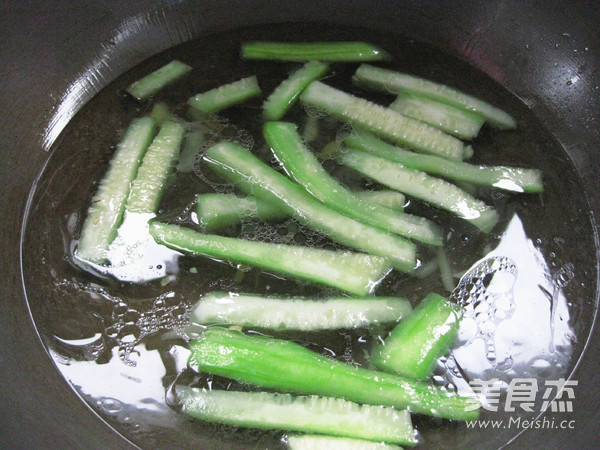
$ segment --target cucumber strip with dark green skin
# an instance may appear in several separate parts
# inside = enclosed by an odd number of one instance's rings
[[[82,228],[81,235],[76,252],[76,256],[83,260],[99,264],[107,261],[107,252],[110,244],[117,235],[117,230],[122,220],[125,204],[130,191],[131,184],[137,173],[144,154],[151,142],[155,131],[155,122],[151,117],[135,118],[128,127],[111,160],[107,171],[104,177],[100,182],[97,191],[93,197]]]
[[[204,113],[214,113],[252,98],[261,95],[261,90],[258,84],[256,76],[251,76],[213,89],[196,95],[188,99],[188,104],[194,108]]]
[[[126,90],[130,95],[139,100],[145,99],[156,93],[165,87],[191,72],[192,68],[188,65],[177,60],[173,60],[155,71],[147,75],[133,83]]]
[[[212,292],[202,296],[190,313],[190,322],[202,325],[218,324],[223,325],[235,325],[274,330],[297,330],[304,331],[350,329],[369,326],[374,324],[396,322],[411,313],[412,309],[409,301],[403,298],[393,297],[358,297],[354,298],[340,297],[331,297],[322,299],[290,298],[271,296],[267,297],[254,294],[219,292]]]
[[[278,208],[258,199],[254,196],[240,197],[233,194],[226,194],[211,193],[197,195],[197,215],[199,223],[205,230],[213,230],[240,223],[244,217],[258,217],[265,221],[283,219],[288,217],[287,213]]]
[[[406,410],[400,411],[390,408],[376,407],[368,405],[359,405],[346,400],[326,397],[308,396],[294,397],[288,394],[201,389],[178,385],[175,389],[176,394],[183,406],[183,412],[197,419],[248,428],[289,430],[293,431],[319,433],[337,436],[346,436],[376,441],[383,441],[413,445],[417,442],[412,425],[410,414]]]
[[[286,392],[342,398],[364,404],[390,406],[401,409],[407,408],[412,412],[459,420],[475,420],[478,415],[478,410],[469,410],[475,400],[458,396],[439,387],[398,375],[362,368],[320,355],[294,342],[256,335],[246,335],[238,331],[214,327],[208,329],[199,340],[191,340],[189,366],[197,370],[233,379],[242,382]]]
[[[366,64],[362,64],[357,70],[353,78],[354,82],[360,86],[376,89],[387,93],[396,94],[403,92],[409,92],[470,111],[483,116],[488,123],[499,129],[516,129],[516,122],[514,118],[504,111],[484,101],[443,84],[439,84],[419,77]]]
[[[170,121],[165,121],[160,129],[158,134],[147,149],[136,176],[132,183],[130,193],[125,206],[127,211],[135,213],[155,213],[158,208],[166,180],[173,168],[178,155],[185,130],[182,124]]]
[[[431,375],[437,360],[448,352],[456,340],[458,333],[461,308],[438,294],[431,293],[415,308],[413,313],[396,326],[379,346],[371,360],[380,369],[418,379],[424,379]]]
[[[342,437],[311,434],[295,434],[285,436],[283,440],[289,450],[402,450],[402,448],[396,445],[379,442],[374,442],[361,439]]]
[[[295,124],[282,122],[266,122],[263,130],[267,143],[288,174],[311,194],[326,205],[340,212],[361,222],[431,245],[443,245],[443,236],[441,228],[424,218],[397,212],[381,206],[375,203],[370,203],[360,199],[330,176],[317,159],[305,146]]]
[[[396,99],[388,107],[408,117],[422,121],[458,138],[470,140],[476,137],[485,121],[483,117],[469,111],[413,94],[399,94]]]
[[[204,256],[252,266],[277,273],[308,280],[334,287],[358,296],[372,294],[376,287],[391,269],[387,260],[376,256],[345,251],[333,251],[307,247],[258,242],[201,233],[175,225],[152,222],[150,226],[150,233],[157,243],[192,256]]]
[[[434,154],[450,159],[462,160],[464,144],[459,140],[425,123],[404,116],[397,112],[390,109],[331,87],[315,80],[303,91],[299,100],[304,104],[324,111],[341,120],[349,122],[355,126],[363,127],[374,133],[395,143],[407,146],[419,152]]]
[[[307,42],[303,43],[295,42],[274,42],[256,41],[243,43],[241,47],[241,56],[245,59],[255,59],[304,62],[313,60],[329,62],[351,62],[387,60],[391,58],[389,54],[381,49],[369,43],[363,42]]]
[[[307,192],[304,188],[267,165],[246,149],[232,142],[227,141],[216,144],[205,152],[204,160],[217,172],[234,183],[243,178],[246,187],[250,186],[251,194],[280,208],[288,214],[339,243],[371,254],[388,258],[394,267],[402,271],[411,272],[416,264],[415,244],[396,235],[390,234],[382,229],[370,226],[346,216],[326,206]]]
[[[366,176],[390,188],[398,190],[408,195],[455,214],[459,217],[471,223],[484,232],[489,232],[496,224],[499,218],[498,213],[491,207],[467,193],[453,184],[438,178],[430,176],[423,172],[408,168],[401,164],[371,154],[360,150],[347,148],[339,151],[338,160],[342,163],[356,170]]]
[[[310,61],[291,75],[278,86],[265,101],[263,105],[263,115],[265,119],[273,121],[281,119],[285,114],[296,102],[301,92],[313,81],[322,77],[329,70],[329,65],[325,63],[316,61]]]
[[[502,166],[492,166],[474,165],[463,162],[453,161],[431,155],[424,155],[409,151],[387,143],[368,132],[362,130],[358,130],[350,134],[343,142],[349,147],[365,151],[377,156],[400,163],[409,168],[420,170],[452,180],[493,187],[516,192],[538,193],[543,191],[542,172],[537,169],[521,168]]]
[[[365,201],[373,202],[385,207],[398,211],[404,211],[404,207],[406,203],[406,198],[402,193],[391,190],[381,190],[377,191],[365,190],[363,191],[352,191],[352,194]]]

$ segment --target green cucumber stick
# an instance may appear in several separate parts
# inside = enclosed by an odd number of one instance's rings
[[[460,318],[462,314],[460,307],[447,299],[435,293],[430,293],[414,310],[412,314],[398,324],[380,346],[371,359],[376,366],[383,370],[418,379],[423,379],[430,376],[435,367],[437,359],[447,353],[457,339]]]
[[[360,403],[395,407],[401,409],[407,408],[412,412],[459,420],[475,420],[478,416],[478,411],[472,408],[474,400],[462,397],[433,385],[398,375],[358,367],[317,354],[294,342],[267,337],[246,335],[238,331],[215,327],[208,329],[200,339],[190,341],[191,354],[189,364],[194,369],[262,387],[303,394],[318,395],[341,398]]]

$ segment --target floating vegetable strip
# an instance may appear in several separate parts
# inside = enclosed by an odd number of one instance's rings
[[[326,205],[340,212],[361,222],[416,240],[433,245],[442,245],[443,239],[441,228],[424,218],[397,212],[373,203],[367,202],[360,199],[330,176],[317,159],[306,147],[297,131],[296,124],[281,122],[269,122],[264,125],[264,135],[273,152],[288,174],[311,194]]]
[[[394,445],[381,442],[375,442],[352,438],[307,434],[299,434],[295,435],[289,435],[284,438],[288,449],[293,450],[401,450],[401,447]]]
[[[358,130],[349,135],[344,141],[345,145],[352,148],[363,150],[377,156],[400,163],[409,168],[420,170],[454,180],[519,192],[538,193],[543,191],[543,184],[541,171],[537,169],[518,168],[503,166],[492,166],[474,165],[462,162],[452,161],[431,155],[424,155],[409,151],[384,142],[373,135],[362,130]]]
[[[287,79],[283,81],[267,99],[263,105],[263,115],[266,120],[280,120],[284,115],[296,102],[301,92],[313,81],[322,77],[328,70],[328,64],[316,61],[310,61],[294,73]]]
[[[432,372],[438,359],[449,351],[457,338],[461,308],[440,295],[431,293],[416,307],[412,315],[401,321],[391,332],[372,357],[372,362],[378,367],[384,370],[419,379],[427,378]]]
[[[416,439],[408,411],[398,411],[393,408],[359,405],[343,399],[311,396],[294,397],[290,395],[264,392],[248,392],[217,390],[205,390],[179,385],[174,389],[183,406],[183,412],[200,420],[261,429],[277,429],[328,434],[336,436],[346,436],[371,440],[416,445]]]
[[[430,153],[450,159],[461,160],[463,156],[463,143],[458,139],[422,122],[406,117],[395,111],[358,97],[353,96],[340,90],[333,88],[318,81],[314,81],[301,94],[300,99],[303,104],[322,110],[341,120],[349,122],[353,125],[363,127],[380,136],[423,153]]]
[[[106,261],[108,247],[116,236],[118,227],[121,222],[131,183],[135,177],[144,154],[152,140],[155,129],[155,121],[148,117],[134,119],[130,124],[114,155],[111,160],[104,178],[100,181],[98,189],[93,198],[83,225],[76,255],[80,259],[95,263],[102,263]]]
[[[368,61],[377,61],[390,59],[390,55],[379,48],[371,44],[363,42],[310,42],[306,43],[290,42],[271,42],[258,41],[243,43],[241,47],[241,54],[243,59],[260,59],[303,62],[314,60],[323,61],[349,62]]]
[[[413,412],[458,420],[472,420],[477,418],[478,410],[468,410],[474,400],[461,397],[435,386],[400,376],[354,366],[317,354],[296,343],[262,336],[249,336],[237,331],[220,328],[209,328],[200,339],[190,341],[191,354],[189,366],[198,370],[234,379],[241,382],[288,392],[319,395],[341,398],[365,404],[391,406],[402,409],[407,408]]]
[[[366,64],[362,64],[357,70],[353,78],[356,84],[389,93],[396,94],[407,92],[420,95],[434,100],[471,111],[481,115],[493,126],[500,129],[516,129],[516,121],[512,116],[488,103],[477,98],[454,89],[446,85],[440,84],[411,75],[390,70]]]
[[[127,92],[135,98],[142,100],[147,98],[159,91],[163,88],[189,73],[192,69],[191,67],[177,60],[173,60],[162,67],[133,83],[127,88]]]
[[[373,202],[385,207],[398,211],[403,211],[406,200],[404,195],[399,192],[391,190],[382,190],[376,191],[367,190],[363,191],[353,191],[352,194],[365,201]]]
[[[261,92],[256,76],[251,76],[216,88],[196,95],[188,99],[188,104],[204,113],[214,113],[254,97],[259,96]]]
[[[218,173],[236,184],[241,178],[246,185],[245,189],[250,186],[253,195],[276,206],[310,227],[325,234],[335,241],[349,247],[387,258],[397,269],[410,272],[416,266],[415,244],[396,235],[389,234],[384,230],[367,225],[350,218],[328,207],[309,194],[304,188],[268,166],[246,149],[234,143],[225,141],[210,148],[205,152],[205,161]]]
[[[408,117],[425,122],[447,133],[462,139],[472,139],[477,136],[484,122],[483,117],[469,111],[423,97],[411,94],[401,93],[388,107]]]
[[[342,251],[333,251],[306,247],[257,242],[227,237],[199,233],[189,229],[174,225],[152,222],[150,226],[150,233],[158,243],[193,256],[205,256],[253,266],[278,273],[300,278],[335,287],[355,295],[366,295],[371,293],[390,270],[389,262],[385,259],[371,255]]]
[[[396,189],[406,194],[453,213],[466,220],[485,232],[489,232],[494,227],[498,220],[498,214],[494,209],[449,182],[430,176],[423,172],[408,168],[401,164],[355,149],[343,149],[339,152],[338,161],[358,171],[364,175],[392,189]]]
[[[137,175],[131,184],[131,191],[125,207],[127,211],[137,213],[154,213],[158,208],[166,180],[172,170],[179,152],[184,132],[183,125],[170,121],[165,121],[156,137],[148,148],[140,166]]]
[[[232,194],[216,194],[201,194],[197,196],[197,214],[200,225],[206,230],[212,230],[240,223],[244,217],[258,217],[265,221],[283,219],[289,216],[287,213],[279,208],[257,198],[253,196],[249,196],[242,198]]]
[[[266,297],[252,294],[219,292],[213,292],[203,296],[190,312],[190,321],[201,325],[220,324],[236,325],[276,330],[296,330],[307,331],[365,327],[373,324],[395,322],[410,314],[412,309],[409,301],[399,297],[355,298],[336,297],[315,300],[303,298]]]

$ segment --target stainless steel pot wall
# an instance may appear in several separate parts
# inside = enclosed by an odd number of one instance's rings
[[[242,26],[292,21],[308,21],[359,26],[408,36],[458,54],[521,98],[564,146],[581,175],[591,209],[596,216],[600,213],[598,170],[600,166],[600,42],[597,26],[600,21],[600,6],[596,1],[580,2],[484,1],[443,2],[435,1],[255,1],[67,1],[3,3],[1,20],[3,36],[0,52],[0,104],[3,113],[0,128],[0,184],[2,192],[0,228],[2,280],[0,308],[0,444],[6,448],[131,448],[129,444],[102,422],[75,394],[53,365],[36,334],[23,293],[20,271],[19,240],[27,196],[35,179],[48,157],[48,150],[72,115],[89,99],[115,77],[151,55],[197,36]],[[575,429],[528,430],[512,444],[516,448],[532,448],[542,442],[550,448],[592,448],[597,442],[600,417],[597,406],[600,396],[596,375],[600,372],[600,336],[593,336],[574,376],[579,382],[571,420],[575,420]]]

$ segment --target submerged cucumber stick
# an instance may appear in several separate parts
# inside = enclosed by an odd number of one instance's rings
[[[310,150],[305,146],[295,124],[282,122],[267,122],[264,126],[264,135],[274,154],[282,164],[288,174],[311,194],[327,206],[363,223],[415,240],[432,245],[442,245],[443,239],[441,228],[424,218],[398,212],[371,202],[360,199],[330,176]]]
[[[391,269],[387,260],[376,256],[342,251],[333,251],[306,247],[257,242],[222,236],[199,233],[183,227],[153,221],[150,225],[150,233],[157,243],[193,256],[204,256],[257,267],[277,273],[308,280],[334,287],[355,295],[364,295],[371,294],[380,282]]]
[[[266,120],[280,120],[284,115],[296,102],[301,92],[313,81],[323,76],[328,70],[328,64],[316,61],[310,61],[291,75],[288,79],[284,80],[267,99],[263,105],[263,115]]]
[[[192,69],[191,67],[177,60],[173,60],[162,67],[133,83],[127,88],[127,92],[135,98],[139,100],[145,99],[156,93],[169,84],[170,84],[189,73]]]
[[[258,84],[256,76],[251,76],[216,88],[196,95],[188,99],[188,104],[204,113],[215,113],[229,107],[242,102],[246,100],[261,95],[261,90]]]
[[[355,73],[353,80],[358,85],[380,90],[387,93],[398,94],[402,92],[407,92],[420,95],[431,99],[467,110],[482,116],[493,126],[500,129],[516,129],[516,122],[514,118],[504,111],[484,101],[443,84],[440,84],[408,74],[398,72],[366,64],[362,64]]]
[[[180,385],[175,387],[175,391],[183,406],[183,410],[186,414],[201,420],[238,426],[262,429],[275,429],[317,433],[336,436],[345,436],[370,440],[415,445],[416,439],[408,411],[399,411],[395,409],[366,405],[359,405],[346,400],[334,398],[311,396],[294,397],[288,394],[283,394],[264,392],[248,392],[200,389]]]
[[[349,122],[355,126],[363,127],[374,133],[395,143],[407,146],[419,152],[434,154],[450,159],[463,160],[464,146],[460,140],[422,122],[404,116],[393,110],[347,93],[329,86],[318,81],[313,81],[300,96],[300,101],[304,104],[324,111],[338,119]]]
[[[251,194],[280,208],[288,214],[312,228],[323,233],[338,243],[375,255],[387,258],[393,266],[403,271],[412,272],[416,264],[415,244],[397,235],[389,233],[385,230],[365,224],[342,214],[322,203],[310,194],[301,186],[267,165],[246,149],[232,142],[224,141],[208,149],[205,153],[205,161],[216,172],[235,183],[243,182],[248,187]]]
[[[271,205],[252,196],[243,197],[239,197],[233,194],[210,193],[197,195],[197,213],[199,224],[206,230],[213,230],[240,223],[245,217],[257,217],[265,221],[283,219],[289,216],[279,208]]]
[[[400,322],[390,333],[372,357],[372,362],[378,367],[383,370],[400,374],[418,379],[423,379],[429,376],[434,369],[437,359],[447,353],[456,340],[458,334],[459,322],[462,313],[460,307],[438,294],[431,293],[415,308],[413,314]]]
[[[381,49],[369,43],[361,42],[308,42],[304,43],[255,41],[243,43],[241,47],[241,56],[245,59],[257,59],[304,62],[313,60],[335,62],[378,61],[390,59],[390,55]]]
[[[76,255],[80,259],[94,263],[102,263],[106,261],[108,248],[117,235],[117,230],[122,220],[125,204],[130,191],[130,186],[136,175],[144,154],[151,142],[155,131],[155,121],[149,117],[133,119],[110,162],[109,167],[104,177],[99,184],[98,189],[93,198],[83,225]]]
[[[276,330],[298,330],[307,331],[364,327],[375,324],[395,322],[410,314],[412,309],[408,300],[396,297],[362,297],[354,298],[336,297],[315,300],[304,298],[266,297],[251,294],[220,292],[213,292],[203,296],[190,312],[190,321],[202,325],[216,324],[227,325],[236,325]]]
[[[173,168],[178,155],[185,130],[182,124],[165,120],[158,134],[149,147],[139,168],[136,178],[132,182],[130,194],[125,207],[127,211],[135,213],[155,213],[158,207],[167,178]]]
[[[258,386],[302,394],[321,395],[345,399],[365,404],[391,406],[402,409],[407,408],[412,412],[459,420],[472,420],[477,418],[478,410],[470,410],[475,400],[461,397],[435,386],[397,375],[358,367],[317,354],[296,343],[262,336],[250,336],[237,331],[214,327],[207,330],[200,339],[190,341],[191,354],[189,364],[191,368]]]
[[[289,435],[283,438],[289,450],[403,450],[399,446],[391,444],[386,444],[382,442],[376,442],[353,438],[330,436],[311,434],[297,434],[295,435]]]
[[[338,155],[338,159],[341,163],[354,169],[366,176],[390,188],[397,190],[435,206],[453,213],[474,225],[484,232],[490,232],[499,219],[498,213],[492,208],[453,184],[441,179],[430,176],[423,172],[408,168],[401,164],[356,149],[342,149]]]

